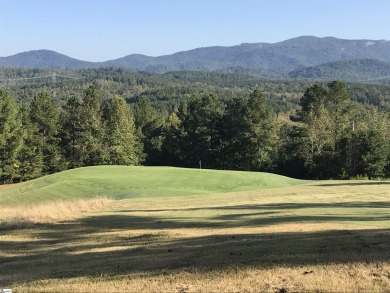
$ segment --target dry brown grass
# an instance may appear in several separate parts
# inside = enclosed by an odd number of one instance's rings
[[[374,266],[369,264],[359,263],[355,264],[336,264],[324,266],[307,266],[294,268],[282,267],[267,269],[240,267],[234,267],[224,270],[204,271],[200,270],[168,271],[155,276],[151,274],[128,275],[113,277],[102,276],[94,278],[54,279],[29,283],[14,287],[16,291],[25,292],[150,292],[156,293],[161,292],[173,292],[182,293],[199,292],[203,293],[216,292],[385,292],[390,285],[389,275],[390,267],[388,263],[379,263]]]
[[[77,213],[71,218],[28,228],[1,231],[0,239],[0,284],[20,292],[227,292],[390,292],[390,247],[389,184],[337,184],[330,182],[326,184],[318,184],[274,190],[215,195],[114,201],[98,210]]]
[[[0,229],[5,229],[31,227],[31,225],[52,223],[60,221],[70,220],[74,219],[82,214],[88,213],[99,210],[111,202],[112,200],[105,198],[94,198],[96,199],[65,201],[40,204],[25,205],[13,207],[5,207],[0,206]]]

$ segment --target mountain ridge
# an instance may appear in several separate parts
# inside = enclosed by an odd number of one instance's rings
[[[390,41],[384,40],[354,40],[340,39],[333,37],[326,37],[322,38],[310,36],[302,36],[275,43],[244,43],[232,46],[216,46],[196,48],[190,50],[177,52],[172,54],[153,57],[141,54],[132,54],[102,62],[93,62],[76,59],[48,49],[28,51],[5,57],[0,57],[0,67],[45,68],[64,68],[73,69],[107,67],[122,67],[140,71],[159,73],[188,70],[199,71],[223,71],[232,68],[243,68],[251,72],[261,72],[266,76],[268,71],[283,76],[288,76],[289,73],[303,68],[316,66],[327,63],[352,60],[369,59],[385,62],[390,62]]]

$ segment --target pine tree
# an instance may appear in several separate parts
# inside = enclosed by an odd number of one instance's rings
[[[218,154],[218,164],[221,168],[231,170],[248,170],[252,169],[252,160],[250,154],[248,153],[248,149],[252,144],[252,135],[250,131],[252,125],[249,119],[248,99],[236,98],[227,103],[225,112],[219,124],[220,134],[220,146]]]
[[[181,122],[176,113],[172,112],[167,121],[163,126],[163,139],[161,149],[161,154],[162,162],[161,160],[162,165],[179,166],[183,165],[182,150],[181,140],[182,138],[182,127]]]
[[[202,166],[209,168],[213,168],[217,166],[217,158],[220,144],[219,139],[219,133],[218,122],[221,118],[224,110],[221,101],[214,96],[208,95],[200,98],[192,96],[186,104],[179,110],[178,115],[182,125],[183,135],[181,141],[182,149],[181,156],[186,166],[191,167],[198,166],[198,162],[202,161]]]
[[[366,128],[359,129],[359,140],[358,140],[361,159],[360,167],[361,166],[360,174],[368,176],[369,178],[382,177],[385,175],[387,161],[390,154],[390,143],[389,145],[390,136],[389,117],[387,113],[380,112],[376,108],[366,112]]]
[[[303,96],[301,97],[300,102],[301,109],[296,113],[299,114],[295,117],[292,117],[292,120],[302,122],[306,120],[309,113],[315,114],[319,112],[321,108],[325,107],[327,93],[326,89],[320,85],[316,84],[307,88]]]
[[[256,170],[269,170],[272,166],[276,150],[275,144],[276,142],[276,135],[275,120],[276,116],[266,102],[264,94],[257,88],[250,96],[248,103],[248,116],[251,126],[249,130],[251,138],[251,142],[247,149],[251,157],[251,169]]]
[[[80,111],[80,128],[81,136],[78,145],[78,160],[83,162],[82,165],[87,166],[98,165],[106,162],[107,156],[104,146],[103,139],[105,130],[103,122],[101,104],[102,106],[102,100],[99,92],[95,86],[91,86],[85,91]]]
[[[29,180],[40,177],[42,175],[44,167],[43,156],[40,146],[41,139],[38,130],[37,126],[31,122],[30,113],[30,107],[26,105],[21,105],[21,115],[24,135],[23,136],[23,146],[20,151],[18,155],[19,166],[18,171],[20,175],[20,179],[23,181]]]
[[[23,136],[22,123],[18,105],[10,94],[0,88],[0,183],[11,183],[18,179],[18,170],[20,162],[18,160],[18,155],[23,145]]]
[[[161,165],[161,161],[162,129],[163,119],[161,114],[156,111],[151,102],[147,97],[142,96],[139,101],[135,104],[134,108],[134,112],[135,124],[137,131],[137,135],[142,145],[143,152],[145,156],[143,163],[147,165]]]
[[[83,123],[82,109],[82,105],[78,98],[71,96],[67,101],[63,108],[60,119],[61,128],[60,133],[61,143],[61,148],[65,157],[67,161],[68,168],[75,168],[80,167],[84,165],[84,155],[83,150],[85,147],[83,137],[84,137],[83,128],[82,121]]]
[[[334,122],[335,127],[334,132],[336,141],[345,136],[351,129],[351,116],[353,112],[352,96],[352,92],[348,89],[346,84],[340,81],[333,81],[328,84],[326,109],[332,114],[332,118]]]
[[[134,122],[134,118],[130,108],[122,97],[116,96],[108,107],[107,124],[106,140],[109,150],[109,164],[128,165],[139,165],[139,144],[136,137]]]
[[[55,103],[53,98],[46,92],[41,92],[35,96],[31,104],[30,118],[32,123],[36,128],[37,132],[37,140],[36,142],[43,159],[44,166],[43,167],[43,174],[50,174],[61,170],[64,168],[61,153],[59,147],[58,131],[59,123],[59,109]]]

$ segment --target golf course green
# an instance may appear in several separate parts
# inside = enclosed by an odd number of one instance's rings
[[[13,185],[0,189],[0,205],[14,205],[63,200],[85,199],[103,196],[115,199],[125,199],[137,197],[165,197],[189,195],[222,193],[286,187],[305,183],[306,181],[294,179],[269,173],[191,169],[170,167],[113,166],[97,166],[74,169],[65,171],[22,183]]]

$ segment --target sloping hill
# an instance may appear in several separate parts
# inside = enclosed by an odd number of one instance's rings
[[[97,67],[97,63],[90,62],[78,60],[56,52],[49,50],[34,50],[32,51],[24,52],[20,53],[7,57],[0,57],[0,67],[10,67],[33,68],[64,68],[75,69],[84,68]]]
[[[384,62],[373,59],[363,59],[361,60],[339,61],[295,70],[289,73],[289,77],[299,79],[309,79],[332,80],[336,79],[340,80],[355,81],[372,80],[385,78],[390,79],[390,62]]]
[[[11,205],[86,198],[93,198],[99,196],[107,196],[116,199],[139,197],[160,197],[218,193],[285,187],[304,183],[305,181],[267,173],[207,170],[190,169],[167,167],[105,166],[98,166],[70,170],[0,189],[0,205]]]

